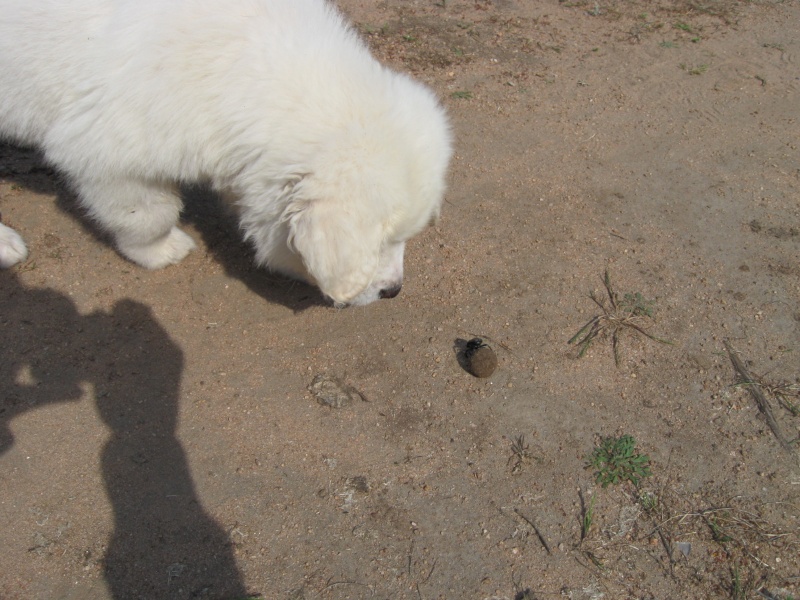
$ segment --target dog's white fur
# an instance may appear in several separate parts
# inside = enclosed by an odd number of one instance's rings
[[[69,176],[90,216],[112,235],[121,254],[150,269],[178,262],[195,246],[191,238],[176,227],[182,203],[175,186],[183,182],[206,181],[238,205],[243,236],[254,245],[257,263],[312,283],[337,304],[365,304],[400,290],[404,243],[438,216],[451,149],[450,133],[444,112],[429,89],[378,64],[335,8],[322,0],[0,0],[0,137],[41,147],[47,160]],[[9,267],[28,256],[24,243],[15,231],[0,224],[0,266]]]

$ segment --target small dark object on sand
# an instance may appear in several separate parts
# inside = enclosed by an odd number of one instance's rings
[[[464,352],[464,356],[469,372],[475,376],[481,378],[489,377],[495,370],[497,366],[497,356],[490,346],[484,343],[482,339],[477,337],[468,341]]]

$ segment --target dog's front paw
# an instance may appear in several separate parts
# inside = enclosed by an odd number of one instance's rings
[[[148,269],[157,269],[180,262],[188,253],[196,247],[194,240],[187,234],[174,226],[169,233],[150,244],[142,246],[119,243],[118,246],[121,253],[130,260]]]
[[[9,268],[21,262],[26,259],[28,255],[28,251],[24,242],[17,232],[6,226],[0,223],[0,268]]]

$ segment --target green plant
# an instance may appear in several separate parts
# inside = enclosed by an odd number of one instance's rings
[[[652,475],[649,466],[650,459],[647,455],[635,453],[636,441],[631,435],[624,435],[618,438],[610,437],[603,439],[600,445],[595,448],[591,455],[587,459],[587,468],[596,468],[595,481],[605,488],[610,484],[617,484],[627,480],[636,485],[644,478]]]
[[[458,91],[451,93],[451,97],[457,99],[471,99],[472,97],[472,92],[468,91]]]
[[[725,533],[721,526],[713,518],[705,519],[708,526],[711,531],[713,540],[721,544],[733,541],[733,538]]]
[[[608,271],[606,271],[603,280],[609,302],[609,306],[594,293],[590,291],[590,298],[599,306],[603,313],[594,317],[585,325],[569,340],[568,344],[578,343],[580,349],[577,357],[583,357],[593,341],[599,336],[610,334],[612,339],[612,345],[616,366],[620,366],[619,347],[619,334],[625,329],[632,329],[655,341],[666,344],[672,343],[654,336],[644,330],[641,323],[643,318],[652,318],[654,302],[646,300],[639,292],[633,293],[627,293],[620,299],[617,293],[613,289]]]
[[[735,565],[731,570],[732,572],[731,577],[732,575],[731,591],[733,600],[745,600],[746,596],[744,591],[742,587],[740,576],[738,568]]]
[[[690,66],[685,63],[682,63],[679,65],[682,70],[685,70],[688,74],[693,75],[700,75],[704,73],[708,70],[708,64],[702,64],[694,66]]]
[[[618,305],[619,309],[632,315],[641,316],[653,317],[653,308],[654,302],[645,299],[640,292],[624,294],[622,300],[618,301]]]
[[[648,513],[652,513],[659,506],[658,497],[654,494],[648,492],[644,492],[639,496],[639,500],[641,507]]]
[[[513,460],[512,474],[517,474],[522,471],[523,465],[533,459],[529,449],[529,445],[525,443],[525,439],[524,435],[519,435],[512,441],[511,446],[512,454],[506,464],[510,464]]]
[[[734,564],[731,568],[731,600],[746,600],[750,597],[750,593],[754,591],[755,585],[751,572],[747,578],[743,579],[738,566]],[[761,594],[760,592],[759,596],[763,596],[767,598],[776,598],[776,596],[769,594]]]
[[[589,506],[585,508],[581,524],[581,541],[583,541],[587,536],[591,528],[593,521],[594,507],[596,495],[593,495],[589,503]]]

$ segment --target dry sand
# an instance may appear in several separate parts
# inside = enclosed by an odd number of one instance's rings
[[[783,449],[746,386],[740,386],[724,344],[727,339],[754,376],[760,377],[780,434],[796,440],[800,419],[777,401],[778,384],[797,385],[800,372],[800,8],[797,2],[476,0],[341,0],[380,59],[433,85],[451,113],[457,146],[442,220],[410,244],[403,294],[367,307],[338,311],[321,303],[314,290],[256,270],[233,225],[202,191],[193,190],[185,226],[201,246],[180,265],[152,273],[127,263],[81,218],[69,193],[31,151],[0,148],[0,206],[4,220],[22,232],[32,250],[29,262],[0,275],[0,593],[6,600],[262,599],[582,599],[797,598],[800,594],[800,469],[796,450]],[[582,358],[568,340],[602,310],[588,295],[608,303],[602,275],[607,271],[620,300],[628,293],[652,301],[652,315],[635,322],[666,345],[625,326],[619,331],[617,367],[610,335],[598,336]],[[586,459],[603,438],[630,434],[650,461],[651,477],[602,488]],[[476,335],[497,352],[499,367],[488,380],[468,375],[459,352]],[[340,381],[347,396],[339,409],[319,404],[308,387],[319,374]]]

